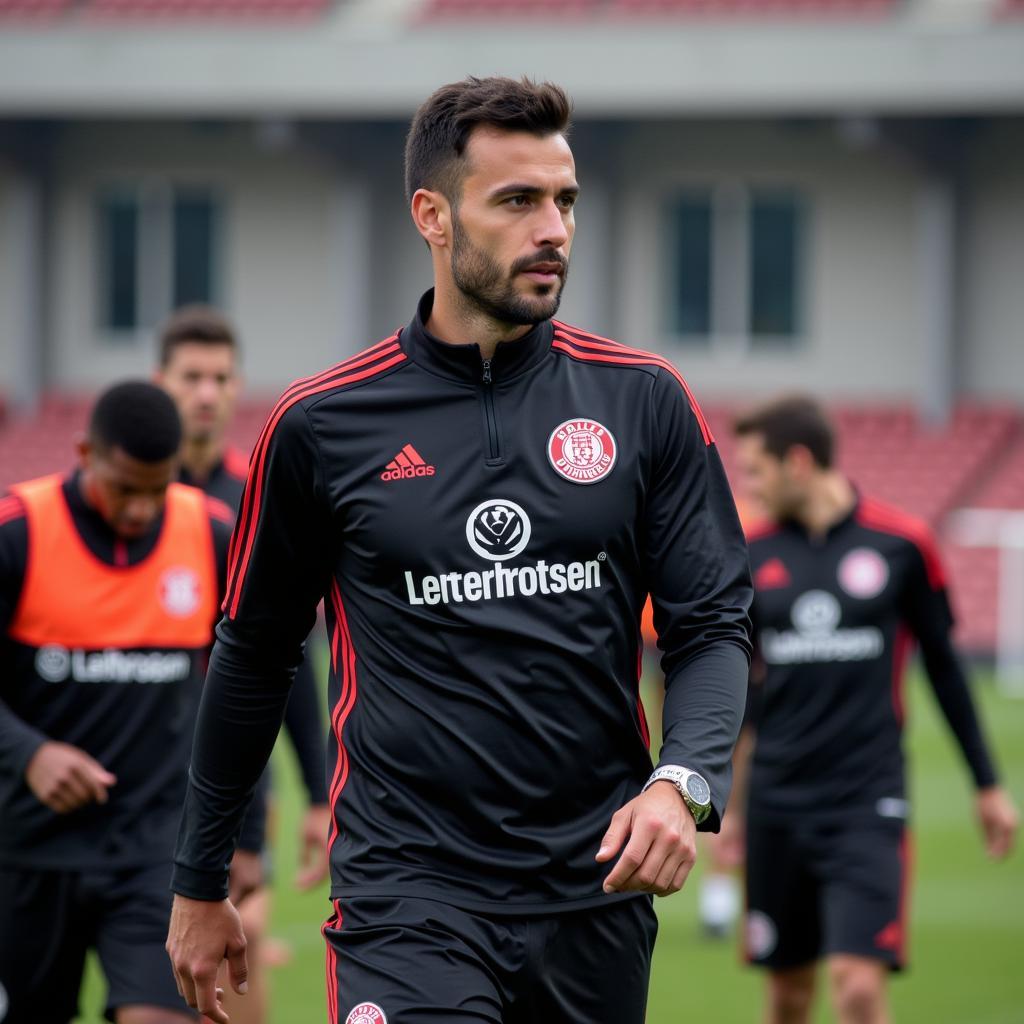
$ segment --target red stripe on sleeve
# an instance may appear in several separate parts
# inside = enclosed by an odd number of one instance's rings
[[[866,527],[903,538],[913,543],[920,553],[924,562],[929,583],[934,591],[946,587],[946,575],[934,535],[925,522],[895,508],[873,499],[866,498],[861,501],[855,519]]]
[[[557,328],[552,346],[582,360],[621,365],[647,365],[662,368],[672,375],[682,387],[699,426],[706,445],[714,444],[714,438],[698,402],[682,376],[669,361],[660,356],[611,342],[604,344],[575,337]]]
[[[366,350],[318,374],[296,381],[287,389],[272,411],[260,434],[248,465],[246,485],[243,495],[238,517],[238,525],[229,548],[229,564],[233,569],[237,553],[236,549],[239,539],[247,525],[251,502],[252,469],[258,453],[266,447],[272,427],[289,406],[292,398],[306,388],[319,384],[342,372],[355,368],[375,358],[384,347],[390,351],[395,348],[397,334],[378,343]]]
[[[266,461],[271,439],[275,430],[286,412],[297,403],[307,398],[373,377],[405,361],[406,357],[397,344],[393,343],[387,347],[375,346],[375,355],[342,364],[345,370],[339,374],[336,370],[311,378],[309,385],[293,387],[279,403],[269,420],[254,451],[249,475],[243,496],[242,509],[229,554],[230,566],[228,591],[224,604],[224,612],[232,618],[236,615],[254,541],[262,503]],[[353,373],[359,365],[365,368]]]

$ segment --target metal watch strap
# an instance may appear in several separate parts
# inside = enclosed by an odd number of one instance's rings
[[[687,790],[686,783],[690,776],[698,776],[707,787],[706,781],[700,774],[680,765],[662,765],[655,770],[644,785],[642,792],[646,792],[650,786],[659,781],[667,781],[675,785],[694,818],[696,824],[701,824],[710,815],[711,809],[710,801],[703,804],[695,802]]]

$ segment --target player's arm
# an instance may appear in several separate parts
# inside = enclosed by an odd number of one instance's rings
[[[57,813],[68,813],[91,802],[106,803],[109,788],[116,783],[116,778],[86,752],[72,745],[53,740],[16,714],[3,697],[3,675],[9,668],[0,668],[0,773],[23,778],[38,800]],[[14,617],[25,575],[28,547],[28,535],[23,506],[17,496],[0,497],[0,633],[5,635]]]
[[[264,772],[245,813],[229,874],[229,899],[237,906],[246,897],[262,886],[265,880],[264,863],[264,849],[266,841],[269,793],[269,772]],[[219,609],[226,593],[229,561],[230,543],[235,516],[231,508],[217,498],[208,495],[207,500],[218,578],[218,612],[213,624],[214,628],[221,617]]]
[[[926,672],[942,712],[965,758],[977,790],[976,811],[989,854],[995,858],[1006,856],[1013,846],[1020,817],[1009,795],[1000,784],[992,756],[985,738],[962,663],[952,643],[953,619],[943,571],[935,545],[930,536],[922,536],[920,544],[915,545],[904,600],[904,617],[918,640]]]
[[[717,832],[729,793],[732,755],[743,714],[751,648],[748,612],[752,596],[747,551],[729,486],[716,449],[679,379],[663,369],[655,381],[650,428],[651,485],[641,528],[645,577],[651,595],[666,692],[663,711],[663,744],[658,765],[680,765],[702,774],[711,789],[712,812],[701,828]],[[695,823],[673,784],[659,781],[617,813],[597,859],[609,860],[621,847],[622,852],[605,885],[612,890],[639,890],[666,894],[680,889],[695,859]]]
[[[303,407],[294,405],[272,417],[254,454],[232,546],[226,598],[200,706],[172,883],[176,894],[167,944],[178,982],[188,1003],[221,1024],[227,1018],[215,995],[215,975],[221,959],[228,958],[233,986],[240,991],[244,982],[244,941],[235,910],[227,901],[228,868],[248,802],[271,753],[283,717],[291,681],[329,579],[333,540],[319,450]]]

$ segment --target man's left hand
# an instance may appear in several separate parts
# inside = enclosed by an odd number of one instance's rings
[[[1001,859],[1009,855],[1013,848],[1019,823],[1019,815],[1012,799],[1002,786],[991,786],[979,791],[976,800],[976,813],[984,835],[987,852],[994,859]]]
[[[229,880],[229,900],[236,908],[250,895],[265,883],[262,853],[237,848],[231,861]]]
[[[309,889],[326,879],[329,873],[328,837],[331,824],[331,807],[327,804],[314,804],[308,808],[300,832],[301,853],[300,858],[301,867],[295,881],[296,887],[302,890]]]
[[[657,782],[614,814],[596,857],[597,862],[609,862],[621,848],[622,852],[604,884],[604,892],[642,892],[665,896],[681,890],[696,860],[696,827],[693,817],[677,788],[670,782],[662,780]]]

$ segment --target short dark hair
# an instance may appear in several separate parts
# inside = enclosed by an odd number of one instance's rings
[[[820,403],[808,395],[795,394],[777,398],[739,416],[734,422],[733,429],[736,436],[759,435],[763,437],[765,449],[776,458],[782,459],[792,447],[800,445],[808,449],[818,466],[825,469],[831,468],[834,460],[835,434],[831,421]]]
[[[182,428],[176,405],[165,390],[147,381],[130,380],[113,385],[101,394],[92,409],[88,431],[89,440],[97,450],[105,452],[117,447],[133,458],[148,463],[160,462],[176,454],[182,442]]]
[[[441,191],[454,205],[458,202],[467,145],[472,131],[481,124],[511,131],[524,131],[541,137],[568,131],[572,104],[563,88],[548,82],[538,84],[525,76],[520,80],[503,77],[471,77],[438,88],[420,107],[412,120],[405,147],[405,184],[407,201],[420,188]]]
[[[191,304],[179,308],[169,318],[160,333],[160,366],[167,367],[177,347],[183,344],[192,343],[230,346],[234,351],[238,349],[237,337],[230,323],[224,315],[212,307],[200,304]]]

